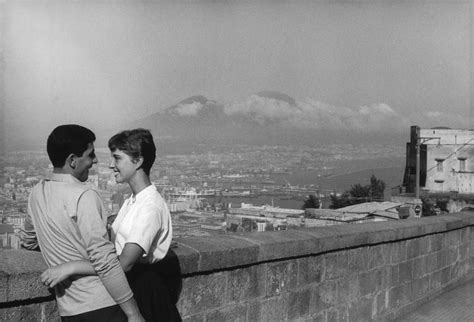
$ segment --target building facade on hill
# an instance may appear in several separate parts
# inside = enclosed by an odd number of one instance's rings
[[[403,185],[404,192],[409,193],[416,193],[417,149],[419,147],[419,193],[421,196],[441,194],[448,194],[463,195],[469,197],[474,197],[474,130],[439,128],[423,129],[417,126],[411,126],[410,140],[407,144],[406,149],[406,164]]]
[[[0,249],[7,248],[19,249],[19,239],[15,233],[14,230],[13,225],[7,224],[0,224]]]

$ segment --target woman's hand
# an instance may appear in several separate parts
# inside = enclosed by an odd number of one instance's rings
[[[71,275],[68,265],[69,267],[68,262],[64,264],[58,265],[50,268],[45,271],[41,274],[41,279],[44,285],[48,286],[48,287],[52,288],[58,284],[59,283],[67,279]]]

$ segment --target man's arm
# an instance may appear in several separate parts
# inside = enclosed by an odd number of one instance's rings
[[[78,202],[77,219],[77,223],[79,231],[85,244],[89,259],[95,271],[101,280],[103,284],[112,297],[122,308],[129,318],[139,315],[139,311],[128,283],[117,256],[113,244],[109,241],[104,221],[102,219],[102,214],[103,206],[99,196],[95,191],[89,190],[82,194]]]
[[[31,212],[30,207],[30,203],[29,201],[28,206],[27,213],[24,224],[23,229],[20,229],[20,244],[21,248],[38,251],[40,250],[38,243],[36,232],[33,224],[30,212]]]

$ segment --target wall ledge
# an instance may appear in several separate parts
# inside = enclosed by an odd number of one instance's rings
[[[271,232],[260,232],[220,235],[208,237],[189,237],[176,239],[178,247],[173,250],[179,261],[180,271],[183,275],[224,269],[255,264],[261,262],[293,258],[357,247],[367,246],[407,239],[458,229],[474,225],[474,212],[464,212],[455,214],[372,223],[339,225]]]
[[[407,239],[454,230],[474,225],[474,212],[465,212],[448,215],[373,223],[340,225],[273,232],[262,232],[220,235],[205,237],[189,237],[176,239],[178,247],[172,249],[168,255],[162,262],[165,271],[171,275],[179,275],[184,276],[248,266],[259,263],[296,258],[340,250],[373,245]],[[46,265],[40,253],[26,250],[1,250],[0,255],[0,307],[8,306],[7,302],[20,301],[28,301],[32,299],[50,297],[52,293],[40,282],[40,275],[46,269]]]

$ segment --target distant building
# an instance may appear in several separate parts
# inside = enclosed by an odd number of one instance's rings
[[[298,216],[304,214],[304,210],[298,209],[293,209],[274,207],[269,205],[257,206],[250,204],[245,203],[241,203],[241,208],[233,208],[229,209],[229,213],[234,214],[240,214],[258,216],[263,216],[277,218],[281,218],[285,219],[288,216]]]
[[[474,130],[440,128],[422,129],[417,126],[411,126],[410,140],[407,144],[406,161],[405,172],[403,182],[402,193],[416,193],[416,179],[417,163],[416,158],[417,144],[420,149],[419,172],[419,191],[421,196],[440,194],[451,195],[449,194],[463,195],[474,198]]]
[[[15,233],[14,230],[13,225],[7,224],[0,224],[0,249],[5,248],[9,248],[18,249],[19,247],[19,239]]]

